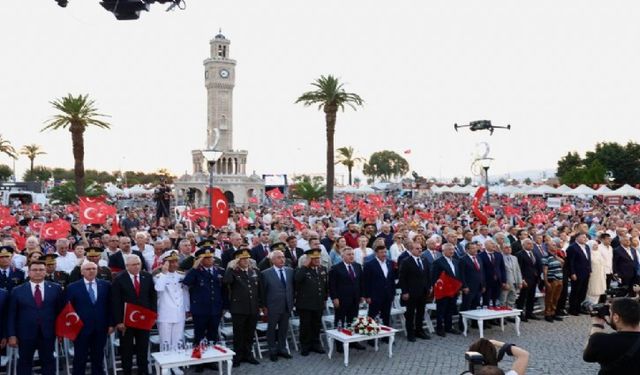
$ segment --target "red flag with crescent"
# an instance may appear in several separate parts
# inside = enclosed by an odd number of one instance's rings
[[[274,200],[280,200],[284,198],[284,196],[280,190],[279,188],[275,188],[266,192],[265,194],[269,197]]]
[[[205,207],[195,209],[183,211],[182,216],[192,221],[194,221],[202,217],[209,217],[210,214],[208,209]]]
[[[56,324],[55,328],[56,336],[70,339],[71,341],[75,340],[78,335],[83,327],[83,323],[79,316],[76,312],[71,302],[68,302],[58,316],[56,320]]]
[[[56,240],[61,238],[65,238],[69,235],[70,229],[70,225],[63,220],[60,219],[50,223],[43,224],[40,229],[41,233],[41,237],[46,240]]]
[[[83,224],[105,224],[108,216],[114,216],[117,212],[116,208],[100,201],[96,202],[88,202],[81,200],[79,206],[79,221]]]
[[[248,199],[248,201],[249,203],[254,204],[258,204],[259,202],[258,198],[254,196],[253,196]]]
[[[86,196],[82,196],[78,197],[78,200],[79,204],[94,204],[99,202],[103,204],[106,200],[106,196],[102,195],[101,196],[91,197]]]
[[[450,276],[443,271],[442,271],[439,277],[434,286],[434,298],[437,300],[443,298],[452,297],[456,296],[462,285],[462,284],[459,280],[455,278]]]
[[[243,215],[240,215],[239,220],[238,218],[237,226],[241,228],[245,228],[252,223]]]
[[[125,303],[124,312],[124,322],[123,322],[126,327],[135,328],[143,330],[150,331],[154,325],[156,321],[157,317],[157,313],[151,310],[135,304],[129,303]]]
[[[0,217],[5,217],[10,216],[10,207],[0,206]]]
[[[482,223],[482,224],[486,225],[488,221],[487,216],[478,208],[479,204],[482,197],[486,191],[486,188],[483,186],[479,186],[474,196],[472,203],[472,210],[475,215]]]
[[[305,227],[305,225],[294,217],[292,216],[291,215],[291,220],[297,231],[302,231]]]
[[[4,217],[0,217],[0,227],[12,226],[16,225],[17,222],[15,217],[11,216],[8,216]]]
[[[212,201],[211,214],[211,223],[215,228],[219,228],[228,224],[228,216],[229,212],[227,199],[223,192],[218,188],[214,188],[209,192],[212,196],[211,203]]]

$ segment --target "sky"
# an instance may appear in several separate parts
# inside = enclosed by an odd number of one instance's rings
[[[48,101],[70,93],[91,95],[101,112],[110,115],[112,130],[90,129],[85,133],[85,169],[153,171],[164,167],[178,175],[191,171],[191,150],[203,148],[206,140],[206,96],[203,61],[209,55],[209,41],[221,30],[231,42],[231,58],[237,60],[234,100],[234,148],[249,150],[248,173],[324,173],[326,152],[324,115],[315,108],[293,103],[300,94],[311,89],[310,83],[323,74],[332,74],[344,81],[346,90],[361,95],[365,107],[338,113],[335,146],[352,146],[362,158],[384,149],[400,152],[420,175],[439,178],[471,175],[470,166],[481,142],[488,142],[493,163],[489,174],[497,175],[526,170],[554,169],[559,158],[571,150],[583,153],[603,141],[638,141],[640,66],[640,1],[607,2],[583,0],[521,2],[509,1],[360,1],[232,1],[190,0],[185,11],[164,12],[166,6],[155,5],[137,21],[118,21],[94,0],[70,0],[67,9],[59,8],[54,0],[0,1],[0,134],[17,148],[35,142],[48,153],[36,159],[36,165],[72,168],[71,136],[66,130],[40,132],[44,122],[55,113]],[[455,133],[452,124],[488,119],[495,125],[511,124],[511,131],[496,130],[493,136],[461,129]],[[28,168],[28,159],[21,157],[16,163],[18,177]],[[10,158],[0,154],[0,163],[11,164]],[[346,169],[337,165],[336,175],[346,175]]]

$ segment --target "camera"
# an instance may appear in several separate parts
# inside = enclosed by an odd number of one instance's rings
[[[595,304],[590,306],[588,310],[591,317],[598,317],[602,319],[610,315],[610,305],[607,303],[598,303],[600,304]]]
[[[468,365],[468,372],[472,374],[473,374],[482,367],[483,367],[485,363],[483,355],[478,352],[470,351],[466,352],[465,353],[465,360],[467,361]]]

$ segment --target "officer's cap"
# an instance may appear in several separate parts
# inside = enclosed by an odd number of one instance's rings
[[[196,246],[199,248],[208,248],[206,247],[213,248],[215,245],[215,241],[211,239],[206,239],[197,243]]]
[[[55,265],[56,263],[56,258],[59,256],[56,254],[52,253],[50,254],[46,254],[44,257],[45,266],[46,265]]]
[[[210,247],[207,247],[203,248],[199,249],[201,250],[196,251],[195,256],[197,259],[204,258],[208,258],[213,257],[214,253],[214,250]]]
[[[88,247],[85,249],[86,253],[86,256],[90,257],[94,257],[101,256],[103,249],[99,247],[95,247],[91,246],[93,247]]]
[[[0,257],[10,257],[12,254],[14,250],[13,249],[11,246],[0,246]]]
[[[282,242],[278,242],[274,244],[271,247],[272,250],[277,250],[284,251],[286,249],[286,245]]]
[[[240,249],[235,251],[234,254],[234,259],[240,259],[249,258],[251,257],[250,252],[248,248],[242,248]]]
[[[305,251],[305,255],[309,256],[311,258],[320,258],[321,254],[321,250],[319,249],[310,249]]]
[[[168,261],[177,261],[179,260],[178,253],[177,251],[170,251],[166,252],[160,256],[160,260],[163,262]]]

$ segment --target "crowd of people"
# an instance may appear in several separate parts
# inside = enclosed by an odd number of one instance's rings
[[[231,209],[227,225],[217,229],[206,225],[206,219],[192,221],[180,216],[167,217],[148,207],[121,210],[117,227],[110,220],[101,225],[81,225],[76,214],[62,206],[33,207],[25,204],[10,208],[15,224],[1,228],[0,267],[0,346],[18,347],[18,374],[32,374],[34,353],[37,349],[43,374],[54,374],[55,319],[69,301],[84,324],[74,344],[73,374],[83,374],[88,363],[94,374],[104,373],[103,351],[110,334],[119,335],[123,372],[130,375],[135,354],[139,374],[147,371],[149,331],[124,325],[124,304],[133,304],[157,312],[157,330],[164,349],[176,349],[184,340],[185,322],[194,324],[193,343],[219,341],[219,324],[227,311],[232,316],[234,365],[259,363],[252,350],[256,325],[261,318],[267,323],[267,339],[270,361],[292,358],[285,345],[291,316],[299,317],[300,356],[324,352],[320,339],[323,313],[332,307],[335,327],[348,327],[366,305],[368,316],[390,326],[392,306],[403,305],[407,341],[431,339],[424,327],[426,303],[436,303],[436,335],[460,334],[461,327],[453,324],[459,312],[483,307],[501,307],[522,309],[522,321],[545,319],[549,323],[586,312],[584,307],[603,300],[609,285],[617,282],[631,296],[640,280],[640,226],[636,212],[627,206],[608,206],[596,198],[587,200],[571,199],[560,208],[547,207],[543,198],[493,197],[495,206],[483,220],[474,215],[470,197],[446,194],[420,198],[362,197],[343,196],[322,205],[287,204],[277,201],[267,205]],[[64,220],[70,222],[70,235],[54,240],[44,239],[31,223]],[[460,282],[459,292],[434,300],[434,286],[443,274]],[[542,318],[533,313],[538,291],[544,293],[544,312]],[[366,348],[356,343],[355,350]]]

